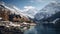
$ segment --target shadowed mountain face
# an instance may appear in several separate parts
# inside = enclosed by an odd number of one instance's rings
[[[52,16],[45,19],[42,19],[42,21],[46,21],[50,22],[56,20],[54,19],[60,18],[60,12],[55,13],[57,14],[52,15]]]
[[[58,2],[52,2],[47,5],[42,9],[35,15],[35,20],[47,19],[48,18],[55,14],[55,13],[60,12],[60,3]],[[38,16],[38,17],[37,18],[37,16]]]

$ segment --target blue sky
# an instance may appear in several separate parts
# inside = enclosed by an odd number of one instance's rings
[[[14,5],[21,9],[25,8],[23,7],[26,6],[32,6],[37,8],[40,9],[42,8],[51,1],[53,0],[0,0],[1,1],[2,1],[8,4]]]

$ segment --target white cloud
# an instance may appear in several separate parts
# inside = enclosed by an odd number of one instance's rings
[[[36,7],[30,6],[24,6],[24,8],[28,8],[29,9],[33,8],[34,9]]]
[[[35,9],[35,7],[31,6],[24,6],[24,11],[29,11],[31,9]]]

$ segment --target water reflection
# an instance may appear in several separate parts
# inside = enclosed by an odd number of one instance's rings
[[[56,26],[52,23],[47,23],[49,24],[38,24],[34,27],[30,28],[30,29],[25,31],[24,34],[56,34],[55,27],[53,26]]]

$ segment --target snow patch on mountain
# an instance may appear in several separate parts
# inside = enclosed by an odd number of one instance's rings
[[[27,17],[29,16],[30,18],[34,18],[34,16],[37,12],[38,11],[35,7],[31,6],[24,6],[24,8],[22,9],[20,9],[15,6],[11,6],[3,2],[0,3],[2,5],[6,8],[10,10],[12,14],[17,14],[22,16],[23,15]]]
[[[38,11],[39,10],[35,8],[37,7],[29,6],[25,6],[23,10],[23,13],[27,15],[32,18],[34,18],[34,16]]]
[[[49,17],[60,11],[60,3],[56,1],[52,2],[54,1],[51,2],[47,5],[35,15],[35,19],[39,20],[48,18]],[[38,17],[37,18],[37,16],[38,16]]]

